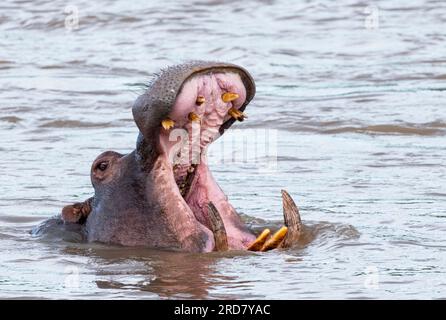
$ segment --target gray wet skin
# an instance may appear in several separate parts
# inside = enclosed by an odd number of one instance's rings
[[[170,116],[178,96],[182,91],[183,85],[190,79],[196,76],[219,74],[236,74],[242,82],[246,93],[245,98],[239,107],[240,112],[244,110],[255,94],[255,84],[248,72],[239,66],[225,63],[198,61],[170,67],[163,71],[150,84],[146,92],[137,99],[132,110],[134,119],[140,132],[137,141],[136,149],[126,156],[109,150],[97,157],[91,168],[91,179],[94,189],[94,195],[88,204],[77,204],[82,210],[76,210],[76,218],[72,218],[73,206],[63,208],[69,213],[65,218],[66,224],[71,222],[82,224],[87,240],[129,246],[141,246],[164,249],[175,249],[193,252],[207,252],[215,249],[214,235],[208,226],[199,222],[178,191],[178,186],[169,180],[166,173],[173,164],[166,162],[160,144],[161,122]],[[249,243],[255,240],[255,236],[248,230],[234,210],[230,210],[229,214],[223,213],[226,226],[230,226],[230,231],[233,235],[229,243],[234,243],[230,249],[245,249]],[[232,125],[235,119],[230,117],[217,128],[221,133]],[[87,208],[84,216],[82,207]]]

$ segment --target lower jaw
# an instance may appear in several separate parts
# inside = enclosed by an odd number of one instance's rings
[[[231,249],[243,250],[255,239],[254,235],[250,233],[228,201],[227,197],[215,181],[208,167],[204,162],[200,162],[195,168],[194,174],[190,188],[187,193],[183,198],[185,202],[194,215],[197,221],[212,232],[208,209],[208,205],[211,201],[215,205],[224,223],[226,231],[228,243]]]
[[[188,190],[183,194],[183,198],[198,221],[207,228],[211,231],[211,225],[209,219],[207,206],[209,202],[216,200],[216,195],[213,195],[209,186],[208,179],[208,170],[207,165],[202,162],[194,166],[194,170],[192,178]],[[225,214],[222,211],[221,214]]]

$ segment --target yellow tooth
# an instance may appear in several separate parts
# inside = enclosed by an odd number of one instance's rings
[[[206,101],[204,96],[198,96],[196,100],[196,104],[199,105],[203,104],[205,101]]]
[[[227,103],[232,101],[238,98],[240,96],[236,93],[227,92],[223,94],[222,93],[221,99],[222,97],[223,102]]]
[[[166,130],[168,130],[174,126],[175,122],[172,120],[168,118],[163,120],[162,119],[161,125],[162,123],[162,127]]]
[[[257,238],[251,245],[249,245],[247,249],[251,251],[260,251],[264,244],[270,234],[270,230],[268,229],[266,229],[262,231],[262,232]]]
[[[246,118],[248,117],[242,112],[233,107],[229,109],[228,113],[229,115],[237,120],[242,121]]]
[[[188,115],[188,119],[191,121],[195,122],[199,122],[200,120],[200,116],[193,112],[190,112]]]
[[[288,229],[286,226],[284,226],[276,232],[263,246],[260,251],[266,251],[274,249],[279,247],[279,246],[285,237],[287,233]]]
[[[228,114],[232,117],[236,119],[238,119],[238,118],[240,115],[238,110],[232,107],[232,108],[229,109]]]

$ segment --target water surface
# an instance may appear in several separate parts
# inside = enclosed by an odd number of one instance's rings
[[[190,1],[116,1],[70,1],[79,14],[79,26],[74,25],[66,1],[6,1],[0,4],[0,298],[145,298],[149,299],[182,298],[292,299],[311,298],[446,298],[446,110],[445,3],[441,1],[374,1],[372,8],[368,1],[351,0],[341,1]],[[151,77],[161,68],[189,59],[224,60],[245,66],[257,81],[257,95],[247,110],[250,119],[233,127],[258,132],[266,129],[277,136],[277,167],[267,171],[258,166],[266,160],[259,154],[256,162],[212,163],[212,171],[238,212],[272,222],[282,219],[280,189],[285,188],[294,196],[307,227],[305,236],[308,241],[289,251],[276,251],[265,254],[221,253],[193,255],[68,242],[52,238],[38,240],[30,236],[29,229],[59,212],[63,205],[91,197],[89,167],[96,156],[109,148],[125,154],[134,148],[137,132],[131,116],[131,105]],[[210,149],[217,160],[228,150],[220,139]]]

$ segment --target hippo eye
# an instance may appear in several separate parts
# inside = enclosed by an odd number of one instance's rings
[[[100,162],[97,166],[96,168],[101,171],[105,171],[108,167],[108,162],[106,161],[102,161],[104,162]]]

